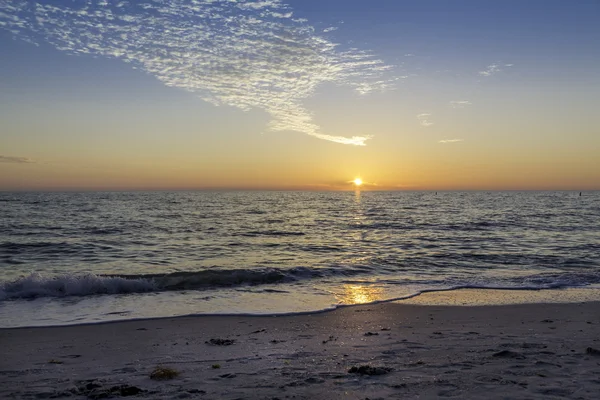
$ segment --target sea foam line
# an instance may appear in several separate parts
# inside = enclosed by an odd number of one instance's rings
[[[197,313],[178,315],[151,317],[145,317],[97,321],[89,322],[70,323],[50,325],[38,325],[11,327],[6,327],[1,329],[42,328],[72,326],[81,326],[106,324],[123,322],[142,321],[149,321],[165,319],[174,319],[194,317],[273,317],[294,316],[320,314],[334,311],[338,309],[354,307],[375,305],[407,300],[426,294],[441,292],[449,292],[467,289],[472,289],[496,291],[529,291],[552,290],[565,289],[561,288],[514,287],[510,286],[504,287],[497,287],[470,285],[462,285],[443,288],[429,289],[423,289],[407,295],[365,303],[351,304],[336,304],[320,309],[314,310],[287,312],[251,313],[246,312],[238,313]],[[596,290],[600,293],[600,289]]]

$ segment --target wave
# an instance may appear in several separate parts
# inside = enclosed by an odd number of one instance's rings
[[[128,279],[119,277],[99,276],[94,274],[62,275],[51,277],[47,277],[39,273],[35,273],[28,276],[20,278],[14,281],[0,283],[0,300],[23,299],[28,299],[42,297],[53,297],[82,296],[100,294],[120,294],[150,292],[158,289],[153,282],[149,280],[139,279]]]
[[[48,276],[36,273],[7,282],[0,282],[0,300],[29,299],[41,297],[58,297],[125,294],[173,291],[199,290],[292,283],[304,280],[334,278],[339,284],[365,283],[359,277],[372,274],[371,268],[356,266],[351,268],[345,267],[313,268],[299,267],[288,269],[269,268],[257,269],[223,269],[215,268],[211,270],[174,272],[165,274],[109,275],[98,275],[89,273]],[[434,291],[470,288],[487,289],[536,290],[582,287],[600,284],[600,272],[574,272],[572,273],[545,273],[527,276],[499,277],[472,281],[452,279],[448,280],[414,280],[394,279],[392,274],[370,282],[391,286],[402,285],[416,285],[428,287],[414,295]]]
[[[252,231],[235,234],[235,236],[257,237],[260,236],[273,236],[277,237],[288,236],[305,236],[305,232],[289,231],[264,230],[266,231]]]
[[[119,243],[104,241],[105,243],[98,242],[94,243],[82,241],[83,242],[69,242],[65,240],[57,242],[41,241],[31,242],[25,243],[9,242],[0,243],[0,255],[4,255],[12,257],[24,257],[30,259],[44,260],[45,261],[53,257],[75,257],[105,254],[112,252],[119,252]]]
[[[523,277],[521,278],[510,278],[505,281],[515,286],[515,284],[521,287],[539,289],[558,289],[574,287],[582,287],[591,285],[600,284],[600,272],[574,272],[570,273],[549,273]]]
[[[123,229],[117,228],[110,228],[112,227],[104,228],[95,227],[93,228],[89,228],[85,230],[86,233],[92,235],[117,235],[122,234],[124,233]]]
[[[335,276],[352,276],[368,272],[359,268],[350,269],[330,268],[321,268],[313,269],[302,267],[297,267],[290,269],[267,268],[250,270],[244,269],[216,269],[200,271],[189,271],[164,274],[112,275],[98,275],[90,273],[78,274],[66,274],[54,276],[47,276],[37,273],[8,282],[0,282],[0,300],[27,299],[42,297],[56,297],[81,296],[107,294],[122,294],[169,291],[196,290],[242,286],[253,286],[266,284],[287,283],[303,280]]]

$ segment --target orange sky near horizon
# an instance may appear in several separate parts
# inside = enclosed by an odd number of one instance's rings
[[[492,155],[468,155],[460,151],[431,154],[427,157],[387,154],[383,151],[370,153],[368,148],[352,148],[353,154],[339,154],[335,157],[315,154],[309,159],[290,156],[283,162],[277,153],[259,159],[213,160],[206,154],[198,159],[140,159],[115,160],[109,163],[100,160],[70,158],[57,161],[37,161],[29,163],[0,163],[0,190],[198,190],[206,189],[277,190],[355,190],[353,180],[358,177],[363,180],[360,190],[599,190],[600,170],[592,157],[578,159],[574,157],[567,162],[555,163],[545,157],[535,157],[524,154],[519,158],[515,157],[506,162],[502,154]]]

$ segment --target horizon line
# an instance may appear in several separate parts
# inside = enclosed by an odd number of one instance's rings
[[[322,188],[315,188],[311,189],[303,188],[248,188],[238,187],[224,188],[220,187],[210,188],[109,188],[24,188],[0,189],[0,193],[49,193],[106,192],[553,192],[593,192],[600,191],[600,188],[584,188],[580,189],[568,188],[456,188],[452,189],[444,188],[437,189],[421,188],[390,188],[374,189],[356,188],[340,189],[332,188],[328,189]]]

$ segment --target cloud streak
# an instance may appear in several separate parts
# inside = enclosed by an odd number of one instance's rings
[[[24,157],[6,156],[0,155],[0,163],[4,163],[23,164],[28,164],[35,163],[35,161],[28,158]]]
[[[434,124],[430,119],[431,114],[429,113],[422,113],[417,115],[417,118],[422,126],[427,127],[434,125]]]
[[[479,72],[479,75],[487,77],[491,76],[501,71],[501,70],[497,64],[492,64],[488,66],[487,66],[485,70]]]
[[[245,111],[257,109],[267,112],[272,117],[268,127],[274,131],[297,131],[325,140],[343,144],[364,145],[369,136],[342,137],[325,134],[313,120],[311,112],[304,107],[303,102],[315,93],[320,84],[329,83],[350,86],[361,95],[390,88],[395,80],[390,77],[392,68],[366,51],[354,48],[346,50],[318,34],[308,21],[294,17],[292,9],[280,0],[149,0],[145,2],[121,0],[92,0],[73,2],[18,0],[0,0],[0,29],[8,30],[17,38],[34,43],[47,42],[62,51],[77,55],[92,55],[119,59],[154,76],[166,85],[193,92],[211,104],[231,106]]]
[[[445,140],[441,140],[437,143],[448,144],[453,143],[462,142],[465,140],[463,139],[443,139]]]
[[[501,65],[495,63],[486,67],[486,69],[482,71],[478,71],[480,76],[488,77],[497,74],[497,73],[502,71],[501,66]],[[504,64],[503,67],[509,68],[514,66],[514,64]]]
[[[465,100],[456,100],[454,101],[450,101],[449,103],[451,107],[456,109],[460,108],[464,108],[473,104],[469,101]]]

